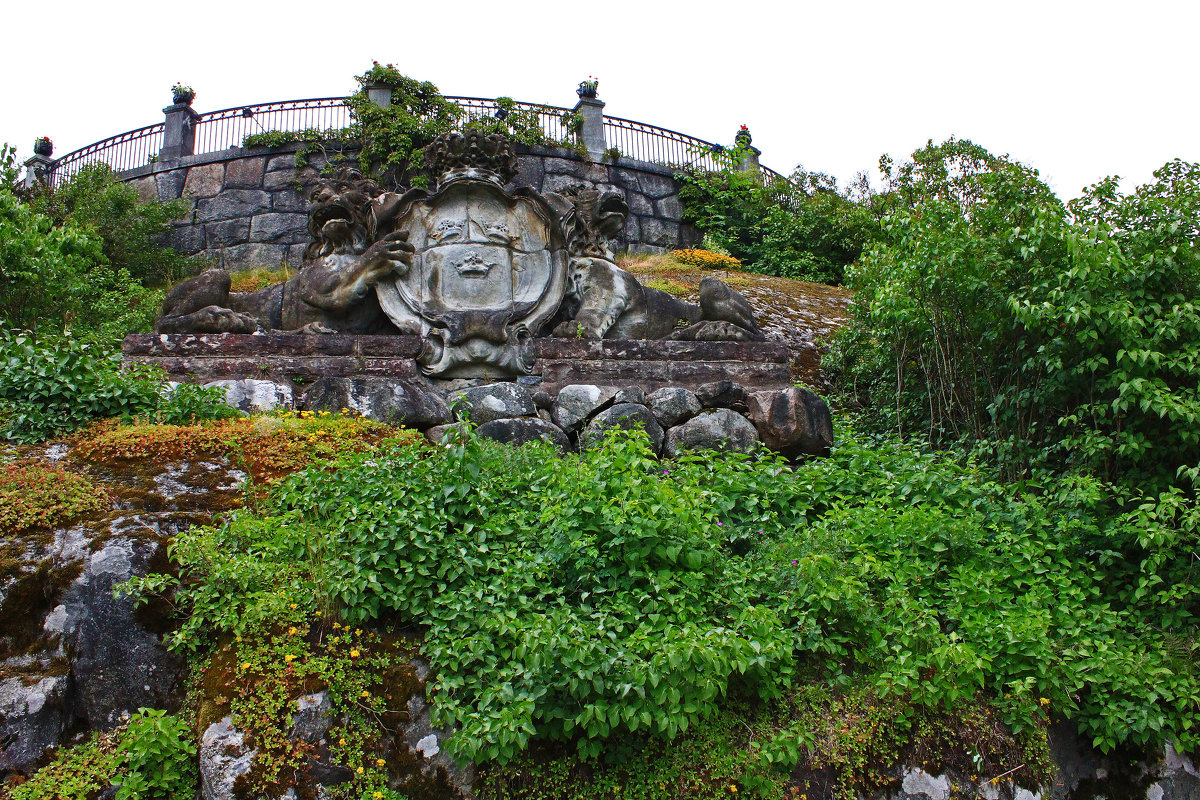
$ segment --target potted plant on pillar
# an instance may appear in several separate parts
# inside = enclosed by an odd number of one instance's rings
[[[195,90],[188,86],[178,82],[172,86],[173,102],[177,105],[191,105],[195,97]]]
[[[596,99],[598,90],[598,80],[591,76],[580,83],[577,92],[578,96],[582,99]]]
[[[48,137],[44,136],[35,139],[33,147],[35,154],[45,157],[49,157],[53,151],[53,145],[52,140]]]

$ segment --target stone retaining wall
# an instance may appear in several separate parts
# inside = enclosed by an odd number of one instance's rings
[[[307,228],[307,190],[327,160],[314,153],[302,169],[296,170],[296,144],[274,148],[237,148],[153,164],[121,173],[121,178],[136,187],[144,198],[164,201],[182,198],[192,203],[189,216],[177,223],[168,243],[185,254],[207,257],[231,271],[300,263],[309,238]],[[544,191],[559,191],[573,184],[587,184],[624,193],[631,212],[621,235],[613,245],[620,251],[657,252],[696,245],[701,237],[694,227],[682,222],[682,209],[671,167],[621,158],[615,165],[584,161],[575,151],[517,146],[520,172],[512,184]]]

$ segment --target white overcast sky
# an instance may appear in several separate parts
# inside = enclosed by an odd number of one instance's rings
[[[571,106],[577,81],[595,74],[608,113],[728,144],[740,123],[748,124],[768,166],[786,173],[798,164],[848,180],[859,170],[875,171],[881,153],[900,160],[929,140],[964,137],[1037,168],[1059,195],[1067,199],[1107,174],[1119,174],[1132,186],[1171,158],[1200,160],[1200,104],[1197,100],[1200,6],[1196,0],[921,2],[665,2],[618,0],[606,2],[336,2],[39,2],[16,0],[0,15],[7,43],[0,50],[0,140],[16,145],[22,160],[30,155],[34,136],[50,135],[58,156],[107,136],[160,121],[173,83],[181,80],[198,90],[194,107],[201,112],[238,105],[349,93],[372,59],[394,63],[411,77],[432,81],[448,95],[498,97]]]

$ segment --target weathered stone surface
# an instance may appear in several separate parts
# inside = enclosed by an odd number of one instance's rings
[[[802,455],[826,455],[832,444],[832,421],[828,407],[822,399],[809,390],[790,387],[781,390],[753,392],[748,395],[749,415],[765,445],[790,457]]]
[[[549,157],[542,161],[546,175],[556,174],[573,177],[575,184],[584,178],[586,165],[583,162],[561,158]]]
[[[452,436],[463,427],[464,423],[452,423],[450,424],[434,426],[425,431],[426,438],[432,443],[438,445],[444,444],[448,438]]]
[[[639,193],[630,191],[626,195],[630,210],[633,215],[644,216],[652,216],[654,212],[653,204],[643,195]]]
[[[73,717],[68,709],[70,680],[69,675],[47,676],[28,685],[24,674],[0,680],[0,774],[15,771],[30,771],[48,748],[58,746]]]
[[[202,225],[188,225],[174,226],[165,236],[165,244],[186,255],[194,255],[204,250],[206,246],[204,229]]]
[[[459,419],[469,419],[474,425],[483,425],[494,420],[535,416],[537,409],[529,392],[525,388],[514,383],[498,383],[452,392],[447,399]]]
[[[153,176],[144,176],[129,182],[137,191],[140,197],[143,202],[152,202],[157,200],[157,189],[155,180]]]
[[[231,245],[218,251],[220,263],[223,268],[233,271],[276,267],[283,261],[286,251],[286,246],[264,243],[247,243]]]
[[[575,384],[562,387],[554,401],[551,411],[554,422],[566,431],[573,432],[579,429],[595,413],[610,404],[617,391],[615,387],[607,386],[603,387],[589,384]]]
[[[726,408],[744,413],[748,411],[746,390],[743,386],[733,381],[724,380],[704,384],[697,388],[696,393],[697,398],[703,408]]]
[[[373,377],[322,378],[306,391],[300,405],[307,410],[325,410],[337,412],[344,408],[374,420],[420,430],[448,423],[452,420],[449,408],[438,394],[413,382]]]
[[[617,392],[613,399],[613,404],[632,403],[642,405],[646,405],[647,401],[645,391],[639,386],[634,385],[624,387]]]
[[[196,215],[198,221],[205,222],[248,217],[268,210],[270,206],[270,195],[259,189],[230,189],[221,192],[219,196],[200,199],[197,204]]]
[[[187,170],[179,169],[174,169],[155,174],[157,200],[164,202],[180,198],[187,175]]]
[[[255,214],[250,226],[250,240],[257,242],[277,242],[291,244],[309,240],[307,229],[307,214],[281,213]]]
[[[640,241],[640,226],[639,217],[635,216],[632,213],[626,220],[620,235],[621,241],[627,245],[636,244],[638,248],[643,246]]]
[[[678,220],[682,218],[682,206],[676,196],[672,195],[659,200],[655,204],[657,216],[672,220]]]
[[[549,411],[552,408],[554,399],[552,395],[544,390],[539,389],[531,392],[531,397],[536,408],[540,411],[545,410]]]
[[[246,413],[266,412],[282,408],[291,408],[294,401],[291,386],[266,380],[244,379],[214,381],[204,384],[207,387],[221,388],[225,393],[225,403]]]
[[[187,175],[182,190],[181,196],[187,198],[213,198],[221,192],[225,167],[223,163],[194,166],[187,170]]]
[[[948,800],[952,788],[951,783],[945,776],[933,776],[918,767],[904,775],[901,787],[904,793],[913,800]]]
[[[696,395],[689,390],[679,387],[664,387],[650,393],[647,397],[647,403],[658,422],[665,428],[669,428],[685,422],[698,413],[702,407]]]
[[[678,190],[675,181],[666,176],[647,173],[641,173],[638,177],[640,190],[651,198],[657,200],[673,194]]]
[[[270,173],[282,171],[292,172],[296,166],[296,156],[293,154],[283,154],[270,157],[267,162],[266,167],[266,172]]]
[[[246,219],[232,219],[219,222],[207,223],[203,228],[204,232],[205,248],[224,248],[232,245],[243,244],[249,240],[250,230],[250,221]]]
[[[542,183],[543,191],[561,194],[571,187],[579,186],[583,183],[582,179],[571,175],[561,174],[553,174],[547,173]]]
[[[327,691],[323,690],[312,694],[304,695],[297,699],[297,711],[293,716],[289,739],[300,740],[316,745],[324,738],[332,724],[332,704]]]
[[[515,187],[530,187],[540,191],[545,173],[542,160],[538,157],[523,157],[518,160],[518,171],[511,183]]]
[[[199,758],[201,795],[206,800],[235,800],[234,783],[240,776],[250,771],[252,761],[257,752],[246,744],[242,733],[233,726],[231,717],[226,717],[210,725],[202,735]]]
[[[647,217],[641,220],[641,241],[645,244],[667,248],[675,247],[679,239],[679,224],[660,219]]]
[[[264,157],[244,157],[227,163],[224,178],[224,188],[229,189],[252,189],[261,187],[263,179],[265,161]]]
[[[271,192],[271,207],[273,211],[293,213],[307,213],[309,203],[308,199],[301,193],[288,188]],[[276,173],[272,175],[279,175],[283,173]],[[273,176],[268,174],[268,178]]]
[[[606,431],[615,427],[625,430],[644,430],[650,441],[651,450],[657,455],[661,453],[664,440],[664,432],[650,411],[646,406],[634,404],[623,404],[613,406],[598,413],[588,424],[580,435],[580,448],[593,446],[602,439]]]
[[[478,435],[500,442],[517,445],[538,441],[552,442],[561,451],[568,451],[571,445],[570,440],[561,428],[538,417],[522,417],[498,419],[485,423],[478,428]]]
[[[685,450],[705,450],[751,452],[760,440],[753,424],[736,412],[728,409],[716,409],[702,412],[686,422],[667,431],[664,455],[675,457]]]

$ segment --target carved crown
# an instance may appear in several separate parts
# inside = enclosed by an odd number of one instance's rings
[[[509,182],[517,173],[517,157],[507,139],[499,134],[485,134],[477,130],[469,129],[461,133],[449,133],[440,135],[424,151],[425,166],[437,179],[439,185],[464,177],[482,178],[492,180],[502,185]]]

